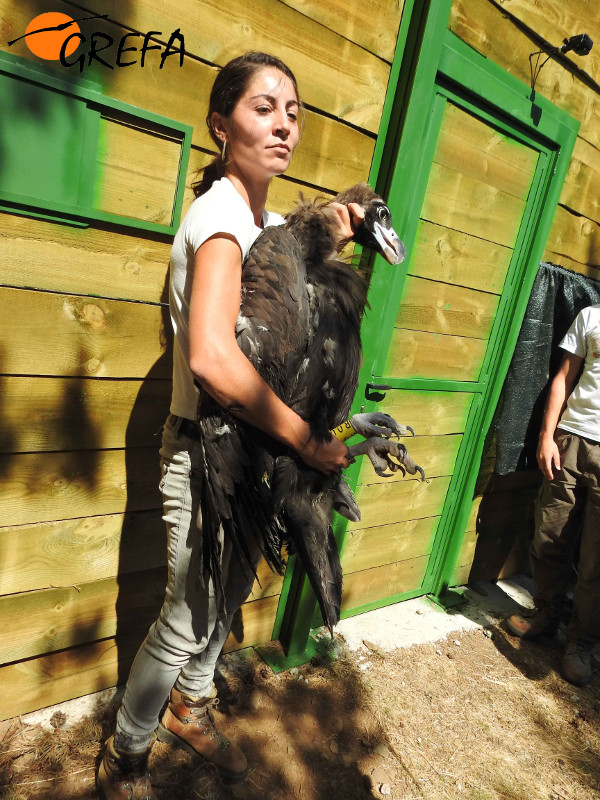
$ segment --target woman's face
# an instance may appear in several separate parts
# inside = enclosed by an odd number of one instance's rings
[[[219,116],[220,128],[214,125],[218,135],[226,137],[226,160],[229,170],[255,180],[264,180],[283,173],[288,167],[299,138],[298,116],[299,106],[294,86],[287,76],[274,67],[264,67],[257,71],[228,119]]]

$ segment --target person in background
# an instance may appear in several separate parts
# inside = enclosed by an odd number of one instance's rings
[[[561,665],[562,677],[580,687],[590,682],[594,664],[592,650],[600,640],[600,304],[584,308],[577,316],[560,345],[565,352],[559,369],[551,384],[538,443],[537,460],[544,477],[536,505],[535,532],[530,551],[532,573],[537,589],[532,616],[512,615],[507,621],[509,630],[522,639],[554,634],[566,607],[566,594],[573,571],[575,554],[579,544],[579,554],[571,617],[566,630],[566,646]]]

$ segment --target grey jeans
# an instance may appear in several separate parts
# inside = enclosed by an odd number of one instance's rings
[[[181,691],[192,696],[207,696],[211,691],[216,662],[229,632],[233,616],[248,596],[253,584],[253,578],[232,551],[230,542],[226,538],[222,547],[222,576],[225,598],[225,610],[220,610],[212,580],[203,587],[199,577],[202,536],[199,510],[202,473],[200,468],[201,448],[199,442],[182,434],[180,430],[181,418],[170,415],[164,427],[161,454],[161,487],[168,544],[168,579],[165,598],[159,617],[151,627],[132,665],[122,704],[117,716],[116,745],[119,749],[137,751],[145,749],[158,723],[159,713],[174,684]],[[255,543],[249,541],[248,545],[256,566],[260,557],[260,550]]]
[[[543,479],[536,507],[536,529],[530,552],[532,574],[538,590],[536,605],[553,605],[558,608],[565,602],[565,593],[572,573],[574,553],[579,541],[578,575],[573,598],[573,613],[567,629],[567,638],[591,644],[600,641],[600,444],[558,428],[555,437],[561,457],[561,470],[555,473],[554,480]]]

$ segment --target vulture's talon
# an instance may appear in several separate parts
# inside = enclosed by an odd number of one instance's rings
[[[386,438],[382,436],[372,436],[349,448],[349,455],[354,458],[359,455],[368,455],[377,475],[381,477],[392,477],[399,469],[404,477],[408,473],[413,476],[418,472],[421,476],[421,481],[425,480],[424,470],[412,461],[404,444]]]

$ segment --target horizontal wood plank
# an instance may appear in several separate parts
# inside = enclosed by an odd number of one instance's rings
[[[409,274],[414,276],[484,291],[501,294],[513,251],[512,249],[457,231],[422,220],[419,220],[417,236],[409,269]]]
[[[4,475],[0,487],[0,527],[87,516],[113,514],[160,508],[162,503],[158,488],[160,476],[158,448],[131,448],[127,450],[81,451],[8,455],[0,456],[0,474]]]
[[[168,302],[168,289],[166,282],[169,261],[170,243],[156,239],[92,227],[82,228],[61,225],[32,218],[5,213],[1,215],[0,240],[4,257],[1,281],[5,285],[137,300],[147,302]]]
[[[577,273],[597,280],[600,279],[600,266],[582,264],[568,257],[547,249],[544,253],[543,260],[563,267]]]
[[[94,377],[171,378],[172,366],[167,332],[171,330],[168,309],[160,306],[8,288],[1,288],[0,293],[0,304],[11,309],[11,314],[0,317],[0,339],[3,343],[3,351],[0,355],[0,374],[60,375]],[[19,336],[14,335],[15,328],[19,330]]]
[[[428,556],[422,557],[352,573],[345,578],[344,582],[341,609],[345,611],[382,600],[388,597],[416,589],[421,586],[428,562]]]
[[[400,328],[484,339],[489,339],[499,300],[497,295],[431,280],[408,276],[399,306],[395,326]]]
[[[421,215],[422,219],[508,247],[514,245],[525,205],[524,201],[497,189],[482,181],[433,162]]]
[[[392,484],[375,484],[361,487],[357,490],[356,497],[362,516],[360,521],[349,523],[348,530],[356,530],[421,518],[440,515],[451,479],[447,477],[434,478],[427,482],[422,482],[414,479]]]
[[[485,340],[402,329],[395,328],[393,333],[385,373],[391,377],[439,379],[465,381],[476,381],[479,375],[487,347]]]
[[[566,209],[559,205],[557,209],[546,245],[548,250],[591,268],[600,268],[600,224],[581,216],[571,213]]]
[[[454,435],[445,435],[406,437],[401,440],[406,447],[409,455],[413,462],[423,468],[428,479],[452,474],[462,438],[458,433]],[[363,456],[359,480],[359,484],[390,483],[406,480],[399,471],[386,478],[376,474],[370,461],[367,456]]]
[[[0,663],[4,664],[96,641],[144,627],[148,628],[157,616],[163,601],[167,572],[165,567],[153,571],[133,573],[122,577],[84,583],[62,588],[33,591],[0,597],[0,610],[3,622],[3,634],[0,646]]]
[[[105,117],[101,117],[100,140],[96,161],[94,208],[104,212],[165,225],[172,224],[182,146],[181,142],[142,128]]]
[[[438,436],[464,432],[473,395],[465,392],[417,391],[401,389],[387,391],[384,398],[378,405],[378,410],[388,414],[404,425],[410,425],[418,436]],[[408,447],[412,448],[412,441],[408,436],[404,441]]]
[[[430,517],[351,531],[346,536],[341,558],[344,574],[401,561],[409,560],[429,554],[440,517]]]
[[[204,61],[222,66],[241,53],[256,50],[277,54],[296,74],[304,102],[376,133],[378,127],[389,73],[389,65],[369,52],[286,5],[272,0],[255,0],[252,4],[241,7],[236,0],[208,0],[184,6],[175,2],[154,3],[149,0],[139,0],[134,4],[124,4],[117,0],[88,0],[86,8],[96,14],[109,14],[111,20],[128,29],[140,31],[159,30],[163,32],[157,39],[166,42],[172,30],[180,28],[185,37],[186,51]],[[170,74],[174,83],[183,80],[173,68]],[[103,20],[94,20],[94,29],[103,30]],[[121,82],[121,75],[111,75],[113,84]],[[120,73],[133,73],[134,68],[115,70]]]
[[[280,0],[287,5],[386,60],[391,62],[394,56],[397,34],[404,5],[404,0],[354,0],[350,3],[345,0],[330,0],[326,3],[316,0]]]
[[[166,565],[166,534],[161,510],[70,519],[0,528],[0,552],[2,556],[2,569],[0,573],[0,594],[3,595],[55,587],[64,587],[85,582],[107,579],[118,574],[124,575],[133,572],[150,570]]]
[[[155,446],[160,443],[159,432],[168,414],[171,396],[171,380],[133,380],[129,381],[104,379],[5,376],[0,378],[0,383],[3,430],[0,436],[0,452],[7,453],[47,451]]]
[[[125,682],[130,665],[146,631],[142,629],[125,637],[118,647],[113,638],[0,667],[0,686],[11,686],[11,691],[2,693],[0,700],[0,719],[5,719],[98,691]],[[230,636],[225,644],[224,651],[230,651],[270,640],[278,601],[277,595],[245,604],[238,613]]]
[[[538,152],[517,141],[510,138],[487,123],[448,101],[445,107],[439,136],[434,157],[434,162],[495,188],[501,192],[511,195],[522,200],[526,200],[538,159]]]
[[[580,137],[577,137],[572,156],[561,192],[560,199],[560,204],[600,224],[600,151]]]
[[[129,631],[149,626],[157,617],[163,602],[167,577],[166,565],[157,569],[126,574],[101,580],[81,582],[74,585],[0,596],[0,612],[3,622],[3,635],[0,645],[0,663],[6,663],[33,657],[114,636],[123,636]],[[272,573],[263,560],[259,569],[262,587],[256,583],[250,601],[279,594],[282,579]]]
[[[115,514],[0,528],[0,552],[2,556],[2,570],[0,574],[0,595],[54,588],[63,588],[93,581],[101,581],[119,575],[120,579],[129,573],[147,571],[166,565],[166,533],[161,510],[125,514]],[[257,568],[258,579],[251,590],[251,600],[280,593],[283,577],[273,572],[262,558]]]

